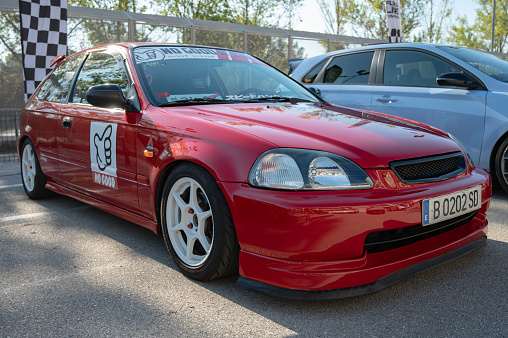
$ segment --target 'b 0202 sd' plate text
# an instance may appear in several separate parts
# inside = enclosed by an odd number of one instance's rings
[[[428,225],[436,223],[462,215],[480,208],[481,204],[481,186],[477,186],[472,188],[437,197],[430,199],[422,200],[422,225]]]

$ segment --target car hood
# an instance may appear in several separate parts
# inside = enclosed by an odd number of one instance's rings
[[[349,158],[364,168],[387,167],[390,161],[454,152],[462,150],[456,143],[441,132],[370,112],[351,109],[329,104],[313,103],[279,103],[257,104],[221,104],[166,108],[174,112],[178,111],[188,117],[194,117],[239,130],[262,139],[282,148],[300,148],[327,151]]]

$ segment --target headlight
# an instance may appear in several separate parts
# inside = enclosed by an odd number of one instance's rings
[[[267,151],[258,158],[251,169],[248,180],[252,186],[275,189],[296,190],[339,190],[368,189],[373,187],[372,179],[356,164],[348,159],[335,154],[320,151],[301,149],[281,148]]]
[[[461,148],[464,153],[465,154],[470,166],[473,168],[475,168],[474,162],[469,154],[466,150],[465,148],[459,140],[450,133],[448,133],[448,136],[458,144]]]

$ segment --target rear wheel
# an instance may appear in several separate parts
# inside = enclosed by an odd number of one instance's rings
[[[508,138],[503,141],[496,154],[495,161],[495,165],[493,169],[495,178],[503,189],[508,193]]]
[[[189,164],[182,164],[174,169],[167,178],[163,191],[161,210],[161,220],[164,239],[168,250],[178,268],[186,275],[194,279],[205,281],[215,279],[237,273],[239,247],[234,226],[229,208],[222,192],[213,178],[207,171],[197,165]]]
[[[41,169],[33,144],[29,138],[24,140],[22,147],[21,164],[21,176],[24,189],[27,195],[31,199],[38,199],[49,196],[50,192],[45,187],[46,179]]]

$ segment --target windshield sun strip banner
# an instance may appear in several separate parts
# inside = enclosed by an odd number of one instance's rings
[[[247,54],[219,49],[205,48],[181,47],[163,46],[152,46],[150,47],[138,47],[133,50],[134,59],[137,64],[156,61],[180,59],[211,59],[228,60],[260,64],[264,64],[252,56]]]

